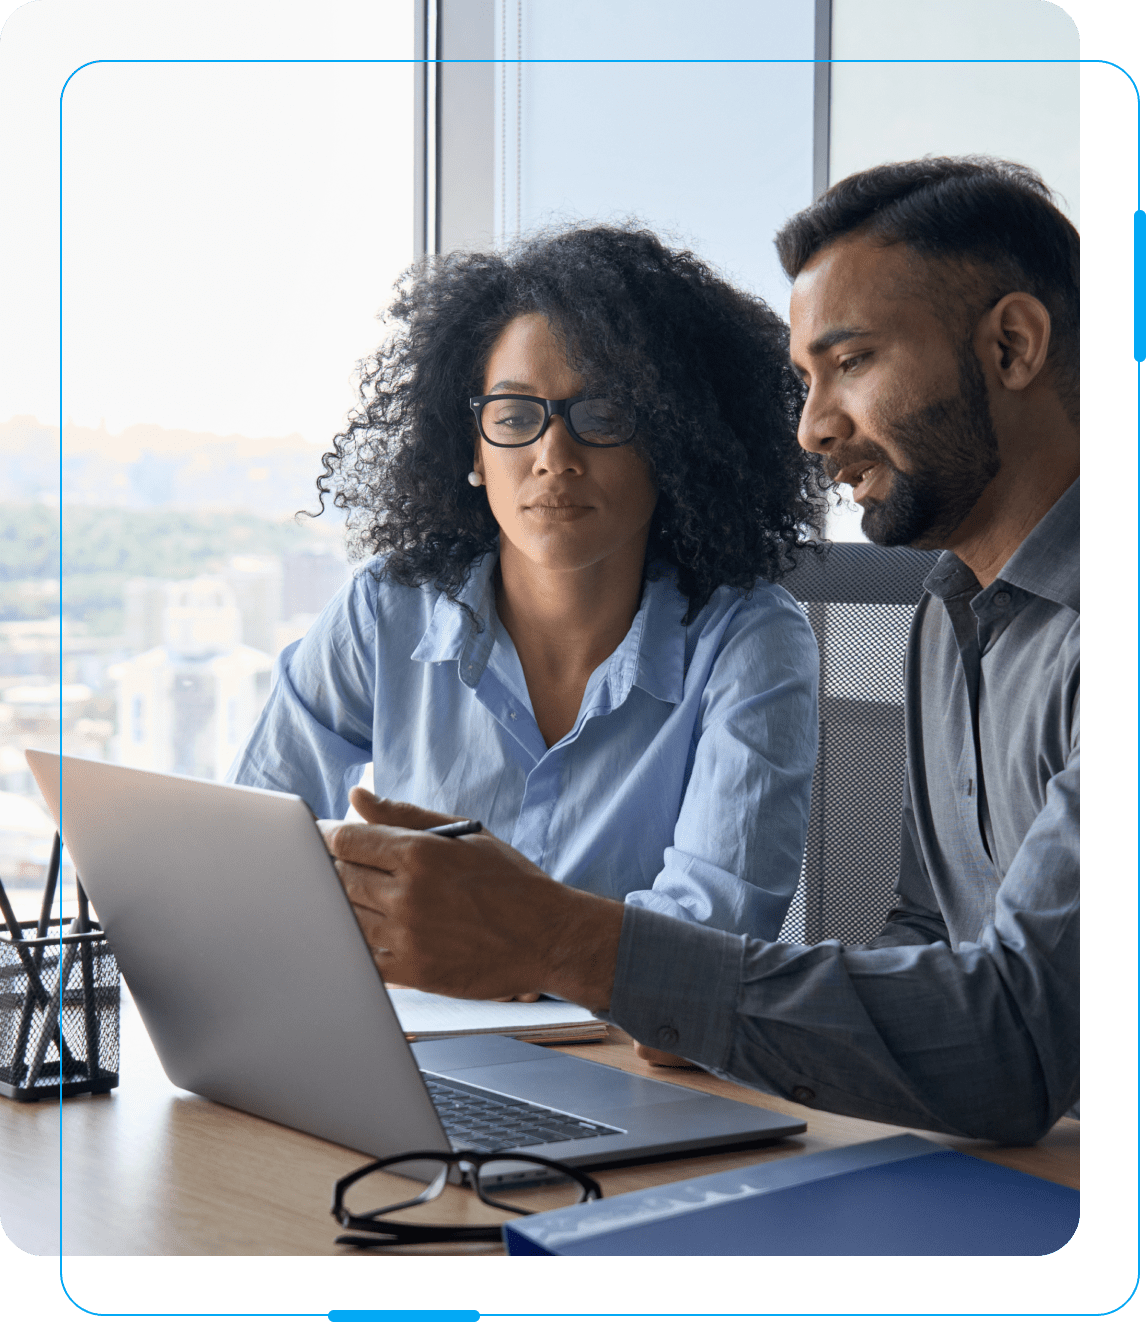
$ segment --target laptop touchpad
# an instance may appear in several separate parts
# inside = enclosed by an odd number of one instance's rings
[[[554,1053],[547,1059],[517,1062],[509,1066],[492,1065],[450,1070],[450,1074],[460,1080],[547,1106],[589,1116],[590,1111],[643,1107],[697,1097],[695,1091],[629,1074]]]

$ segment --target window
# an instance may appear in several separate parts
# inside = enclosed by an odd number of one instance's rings
[[[1,695],[26,679],[43,687],[81,675],[90,695],[64,707],[63,750],[137,764],[146,747],[155,769],[219,774],[215,730],[240,743],[265,697],[273,653],[334,591],[348,573],[338,517],[292,523],[295,510],[313,508],[319,459],[351,407],[353,366],[383,335],[376,319],[413,252],[413,70],[411,64],[227,62],[236,38],[223,30],[200,46],[224,59],[92,63],[73,76],[62,99],[63,448],[60,486],[54,329],[33,362],[20,335],[13,337],[0,390],[0,463],[7,529],[24,557],[0,583],[0,621],[17,625],[0,665],[0,757],[5,791],[39,800],[22,762],[24,745],[56,745],[55,703],[17,712]],[[41,254],[10,271],[5,322],[28,328],[54,313],[55,128],[43,145],[44,171],[13,184],[26,212],[43,196],[46,249],[15,213],[5,217],[6,250]],[[362,18],[355,46],[372,57],[409,58],[413,48],[411,8],[398,4]],[[215,711],[209,663],[239,650],[251,699]],[[148,40],[97,6],[89,55]],[[310,51],[311,13],[296,46]],[[35,655],[25,625],[38,627]],[[56,106],[59,82],[43,93]],[[55,549],[62,519],[62,566]]]

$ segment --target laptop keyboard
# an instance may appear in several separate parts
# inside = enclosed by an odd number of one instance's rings
[[[422,1076],[441,1121],[454,1150],[494,1151],[626,1132],[613,1127],[423,1071]]]

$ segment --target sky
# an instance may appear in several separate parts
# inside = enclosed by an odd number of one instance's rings
[[[298,435],[319,446],[339,430],[353,399],[354,366],[384,335],[378,317],[413,254],[412,141],[412,2],[337,0],[316,56],[353,54],[396,63],[171,63],[189,50],[209,50],[219,21],[226,14],[228,51],[250,56],[268,49],[265,15],[305,17],[307,4],[241,0],[36,0],[14,8],[0,44],[0,171],[14,203],[0,213],[0,422],[24,413],[50,424],[60,417],[116,434],[137,423],[251,437]],[[881,140],[892,140],[895,115],[903,116],[902,71],[874,81],[864,65],[838,69],[832,149],[841,162],[863,161],[864,98],[875,88]],[[729,244],[715,215],[749,212],[748,235],[770,190],[748,177],[728,187],[748,205],[731,208],[689,197],[685,231],[712,234],[706,255],[720,263]],[[1012,20],[972,25],[967,51],[1021,49],[1022,24],[1043,0],[1007,0]],[[1059,163],[1026,131],[1032,116],[1014,115],[1015,134],[998,141],[1043,168]],[[838,0],[840,39],[859,54],[872,48],[853,0]],[[58,86],[112,30],[127,62],[89,64],[71,77],[57,111]],[[63,300],[57,304],[56,200],[62,190]],[[646,180],[642,204],[681,220]],[[652,92],[664,99],[668,85],[663,66],[646,66]],[[928,135],[927,115],[915,115],[898,134],[914,150],[910,129]],[[676,31],[658,37],[657,55],[680,48]],[[750,96],[744,67],[720,73]],[[1008,78],[1047,78],[1048,70],[1009,69]],[[588,99],[607,102],[608,68]],[[721,48],[717,23],[699,53]],[[925,74],[931,81],[963,75],[941,67]],[[169,29],[155,23],[156,12],[181,16]],[[649,0],[626,0],[643,23]],[[569,170],[542,155],[532,169]],[[981,111],[1000,121],[994,101],[981,97]],[[978,122],[969,107],[963,118],[971,141]],[[567,145],[585,172],[600,168]],[[625,29],[638,47],[641,21]],[[545,94],[537,96],[537,114],[550,110]],[[768,293],[782,305],[785,281]],[[298,53],[285,36],[276,51]],[[736,230],[734,251],[751,242]],[[700,101],[716,94],[697,82]],[[585,0],[587,17],[605,11]],[[601,34],[580,37],[594,50]],[[980,11],[990,0],[964,0]]]
[[[137,422],[252,437],[298,434],[319,445],[336,433],[353,401],[354,365],[383,338],[377,315],[391,300],[393,282],[412,259],[412,73],[408,63],[217,64],[139,62],[94,64],[74,74],[63,97],[63,417],[116,433]],[[18,8],[0,39],[0,177],[14,182],[0,225],[0,363],[0,422],[20,413],[55,423],[58,413],[55,199],[57,195],[56,100],[60,81],[89,54],[84,27],[99,46],[101,12],[129,57],[179,55],[180,32],[122,33],[147,5],[36,2]],[[334,5],[343,15],[327,45],[377,58],[407,58],[412,50],[412,4]],[[259,47],[269,12],[304,14],[306,6],[240,2],[227,8],[230,48]],[[209,39],[225,7],[158,0],[158,7],[182,14]],[[43,5],[70,14],[70,41],[43,35]]]
[[[353,405],[356,365],[386,334],[377,317],[415,251],[412,229],[412,3],[408,0],[329,0],[321,10],[296,0],[208,0],[192,7],[169,0],[37,0],[12,15],[0,39],[0,170],[18,204],[0,209],[0,250],[21,257],[0,267],[0,422],[21,414],[119,434],[139,422],[222,436],[297,436],[324,449]],[[925,152],[988,151],[1036,165],[1079,223],[1076,65],[890,65],[840,62],[833,71],[831,176]],[[833,0],[834,59],[1077,58],[1077,32],[1067,13],[1043,0],[962,0],[957,6],[906,0]],[[547,25],[557,48],[585,56],[601,46],[600,7],[525,9],[532,40],[545,55]],[[784,279],[755,272],[761,254],[726,255],[727,235],[702,210],[682,230],[704,255],[757,286],[784,311]],[[657,56],[695,56],[724,47],[719,35],[739,0],[712,0],[710,31],[687,37],[678,21],[654,26]],[[664,0],[622,0],[609,8],[609,25],[627,56],[649,48],[650,13],[665,14]],[[619,190],[633,189],[623,149],[602,129],[588,162],[611,148]],[[858,538],[858,510],[844,507],[831,524],[831,536]],[[624,213],[656,212],[656,196],[619,203]],[[739,145],[717,126],[711,148],[735,156]],[[568,93],[559,113],[575,127],[585,116]],[[745,20],[759,23],[762,0],[750,0]],[[673,206],[653,224],[681,222]],[[764,234],[765,268],[776,266]],[[573,76],[584,94],[584,65]]]
[[[926,154],[991,154],[1033,166],[1056,192],[1058,203],[1076,226],[1079,222],[1079,140],[1056,114],[1031,113],[1048,106],[1064,115],[1072,112],[1079,96],[1078,65],[1042,62],[1078,58],[1078,32],[1067,12],[1047,0],[961,0],[956,4],[921,4],[919,0],[832,0],[832,55],[849,61],[878,60],[879,64],[834,63],[831,78],[831,175],[833,182],[882,159],[907,160]],[[976,64],[919,62],[919,56],[1002,62]],[[874,9],[883,21],[871,22]],[[925,22],[926,41],[919,35]]]

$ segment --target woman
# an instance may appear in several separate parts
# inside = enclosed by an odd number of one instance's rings
[[[690,253],[666,249],[653,234],[633,228],[581,227],[538,238],[507,254],[453,254],[417,268],[390,311],[400,330],[365,364],[359,407],[325,459],[318,490],[348,512],[356,547],[376,554],[299,643],[282,652],[273,693],[231,777],[239,782],[300,793],[319,817],[341,817],[363,764],[372,760],[379,795],[474,818],[566,883],[739,933],[775,937],[799,877],[816,743],[816,649],[801,610],[774,581],[821,516],[819,489],[795,438],[800,388],[788,368],[786,327],[762,302],[732,289]]]

